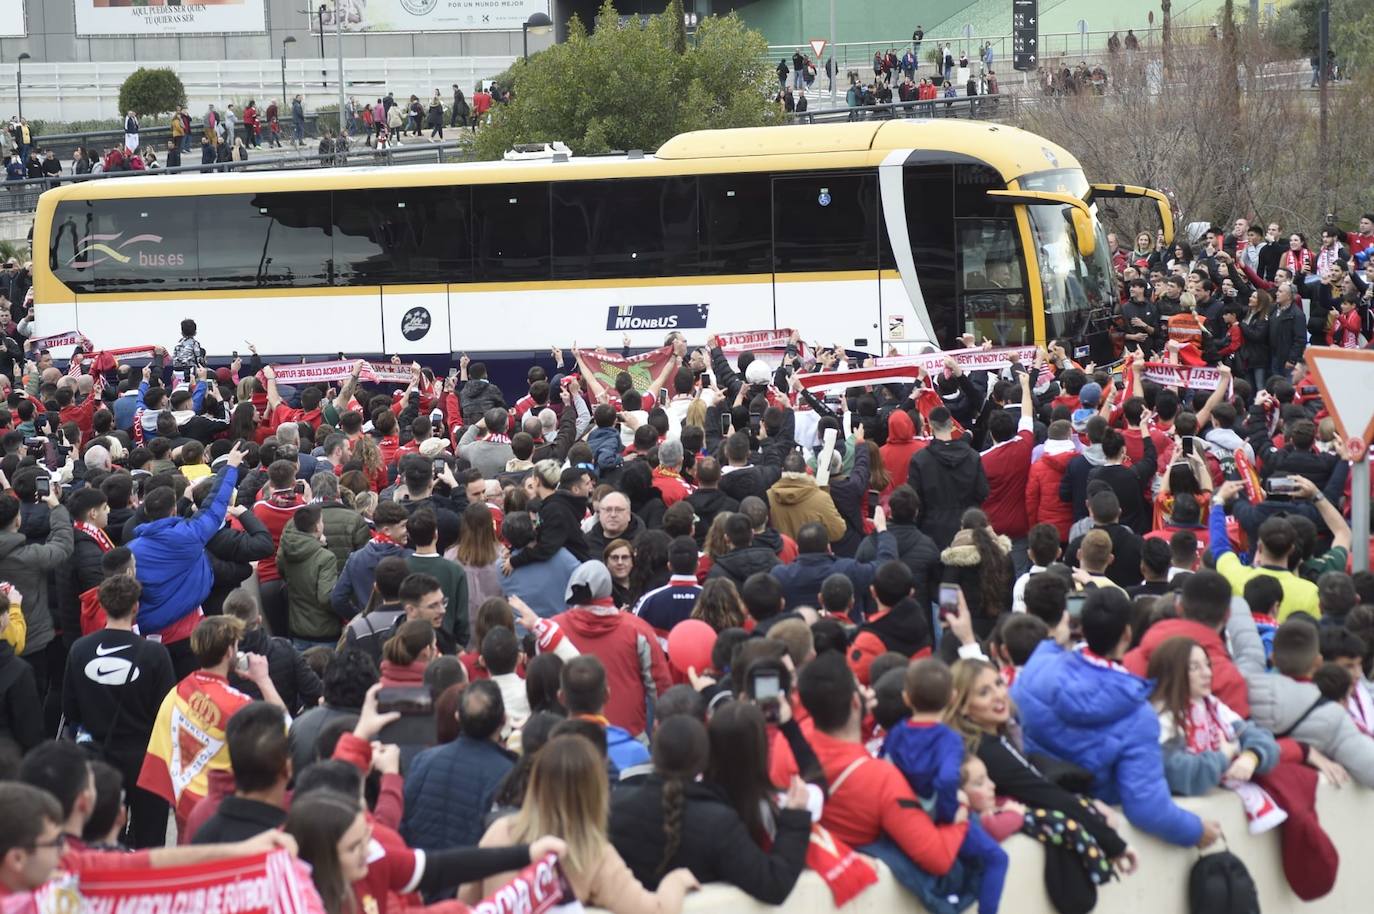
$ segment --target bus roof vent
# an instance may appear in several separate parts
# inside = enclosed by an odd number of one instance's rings
[[[503,158],[507,161],[527,161],[542,160],[565,161],[573,155],[564,142],[555,141],[547,143],[518,144],[503,154]]]

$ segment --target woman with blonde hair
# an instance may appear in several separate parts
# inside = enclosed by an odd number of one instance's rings
[[[1115,812],[1104,805],[1087,800],[1049,780],[1033,762],[1025,756],[1006,681],[996,667],[987,661],[964,659],[952,667],[953,691],[943,716],[944,723],[963,735],[969,755],[975,755],[983,762],[999,797],[1009,797],[1026,807],[1029,816],[1023,830],[1046,844],[1046,886],[1052,902],[1059,911],[1090,911],[1096,898],[1096,887],[1111,878],[1113,866],[1124,875],[1136,869],[1136,854],[1114,829]]]
[[[589,740],[579,735],[567,734],[553,738],[541,749],[530,770],[529,781],[521,811],[496,821],[481,838],[479,848],[500,847],[526,842],[545,834],[563,838],[567,850],[559,859],[578,899],[585,905],[602,907],[615,914],[679,914],[686,893],[700,886],[690,870],[681,867],[665,874],[656,892],[645,890],[608,839],[609,790],[604,759]],[[515,874],[505,873],[467,884],[459,891],[459,900],[470,905],[492,894]]]

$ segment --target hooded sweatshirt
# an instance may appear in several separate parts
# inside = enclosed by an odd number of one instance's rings
[[[596,655],[605,668],[609,697],[603,712],[609,722],[635,735],[645,732],[647,723],[646,701],[651,702],[673,685],[667,661],[653,628],[642,618],[616,610],[613,605],[575,605],[553,619],[580,653]]]
[[[947,547],[960,526],[961,515],[969,508],[982,505],[989,495],[989,485],[979,456],[964,438],[949,440],[933,439],[927,447],[914,453],[909,463],[908,482],[920,496],[920,510],[917,520],[918,526],[942,548]]]
[[[880,455],[890,482],[889,491],[907,482],[909,464],[913,454],[928,444],[928,439],[916,440],[914,436],[915,428],[910,416],[904,410],[894,410],[888,417],[888,434],[886,442],[880,448]]]
[[[1032,526],[1039,523],[1049,523],[1057,528],[1061,542],[1067,542],[1074,518],[1071,505],[1059,497],[1060,485],[1069,464],[1077,454],[1071,441],[1050,439],[1046,441],[1042,457],[1031,464],[1025,495],[1027,522]]]
[[[264,525],[272,537],[274,547],[279,546],[284,529],[296,511],[305,506],[305,500],[294,491],[281,491],[270,494],[266,499],[257,502],[253,507],[252,512]],[[278,573],[275,549],[271,555],[259,561],[257,568],[258,578],[261,583],[277,580],[282,576]]]
[[[835,542],[844,536],[847,528],[828,491],[821,489],[808,473],[784,472],[781,478],[767,491],[772,523],[779,532],[795,539],[801,527],[808,523],[819,522],[825,526],[829,540]]]

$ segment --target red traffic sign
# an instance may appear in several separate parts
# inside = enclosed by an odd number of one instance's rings
[[[820,58],[827,44],[827,39],[812,39],[810,42],[810,46],[816,58]]]
[[[1335,422],[1342,439],[1349,441],[1356,438],[1367,447],[1374,439],[1374,398],[1369,395],[1368,387],[1374,376],[1374,351],[1310,346],[1303,353],[1310,375],[1322,394],[1324,403]]]

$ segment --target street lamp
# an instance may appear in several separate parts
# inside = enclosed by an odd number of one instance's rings
[[[553,28],[553,23],[549,16],[542,12],[534,12],[522,25],[523,57],[528,61],[528,35],[532,33],[539,35],[547,34]]]
[[[285,106],[287,101],[286,94],[286,48],[288,44],[296,43],[294,36],[287,36],[282,40],[281,61],[281,85],[282,89],[281,98],[281,105]]]
[[[24,60],[31,59],[31,54],[24,52],[17,56],[17,73],[16,78],[18,115],[21,121],[23,117],[22,108],[22,64]]]
[[[322,67],[322,87],[327,88],[327,72],[324,66],[325,46],[324,31],[324,16],[327,8],[325,4],[321,3],[317,9],[320,49],[320,56]]]

